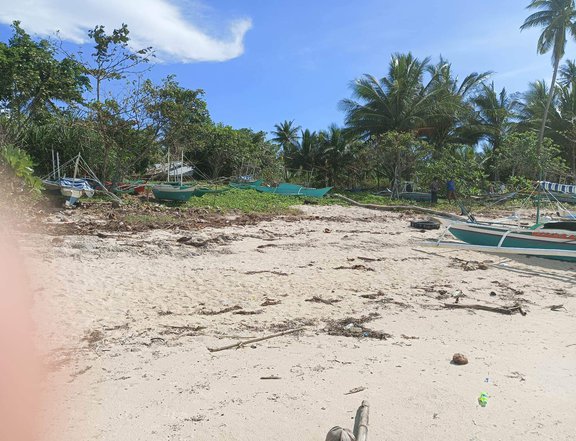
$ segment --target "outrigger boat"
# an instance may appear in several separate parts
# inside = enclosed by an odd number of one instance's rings
[[[299,196],[316,197],[320,198],[326,195],[333,187],[317,188],[309,188],[294,184],[285,183],[281,183],[274,187],[268,187],[260,185],[252,187],[256,190],[260,192],[277,194],[289,196]]]
[[[187,202],[193,195],[195,190],[195,186],[183,184],[183,173],[181,168],[180,182],[170,182],[170,181],[152,186],[152,191],[156,199],[179,202]],[[182,152],[182,165],[184,162],[184,157]],[[168,172],[168,179],[170,178],[170,174]],[[170,160],[169,165],[168,170],[170,170]]]
[[[475,220],[473,216],[469,216],[470,222],[454,222],[449,224],[443,235],[437,241],[426,244],[432,246],[472,250],[500,254],[507,254],[528,255],[566,261],[576,262],[576,221],[571,220],[551,221],[540,223],[539,205],[538,207],[536,224],[531,227],[512,226],[494,223],[482,223]],[[576,194],[576,186],[561,186],[557,184],[542,181],[537,184],[543,190],[548,191],[554,185],[554,191],[558,191]],[[463,242],[446,242],[442,240],[446,232]]]
[[[192,197],[195,190],[193,186],[187,185],[182,185],[178,183],[170,182],[166,182],[168,183],[159,184],[152,186],[152,191],[156,199],[182,202],[186,202]]]

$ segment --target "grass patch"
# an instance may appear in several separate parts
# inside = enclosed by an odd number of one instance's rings
[[[235,212],[261,214],[298,214],[298,210],[295,206],[303,204],[305,198],[294,196],[285,196],[266,193],[261,193],[254,190],[242,190],[232,189],[223,193],[207,194],[201,197],[192,197],[185,205],[186,207],[203,208],[219,212]]]

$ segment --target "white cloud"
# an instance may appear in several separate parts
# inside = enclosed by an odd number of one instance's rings
[[[238,57],[244,52],[244,36],[251,27],[251,21],[247,19],[239,19],[225,24],[226,37],[215,37],[209,35],[184,15],[182,0],[0,0],[0,23],[10,23],[15,20],[20,20],[26,31],[44,36],[54,34],[57,30],[63,40],[79,43],[87,43],[87,31],[102,23],[109,32],[125,23],[129,26],[132,47],[137,48],[152,46],[160,59],[183,62],[212,61],[224,61]],[[189,4],[188,7],[194,8],[199,6]],[[224,30],[218,30],[218,34],[222,34]]]

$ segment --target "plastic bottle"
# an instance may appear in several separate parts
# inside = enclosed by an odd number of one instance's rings
[[[478,399],[478,403],[479,403],[481,407],[486,407],[488,402],[488,394],[484,392],[482,392],[479,397]]]

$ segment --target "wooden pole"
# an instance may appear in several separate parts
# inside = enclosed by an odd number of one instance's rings
[[[369,410],[369,406],[368,401],[364,400],[359,408],[358,408],[355,419],[354,430],[353,432],[356,439],[356,441],[367,441],[368,439]]]
[[[385,211],[415,211],[433,215],[459,221],[466,221],[466,218],[449,213],[438,211],[416,206],[394,206],[396,205],[387,206],[372,204],[363,204],[355,201],[342,195],[338,194],[334,194],[331,196],[344,200],[353,205],[358,206],[364,208]]]

